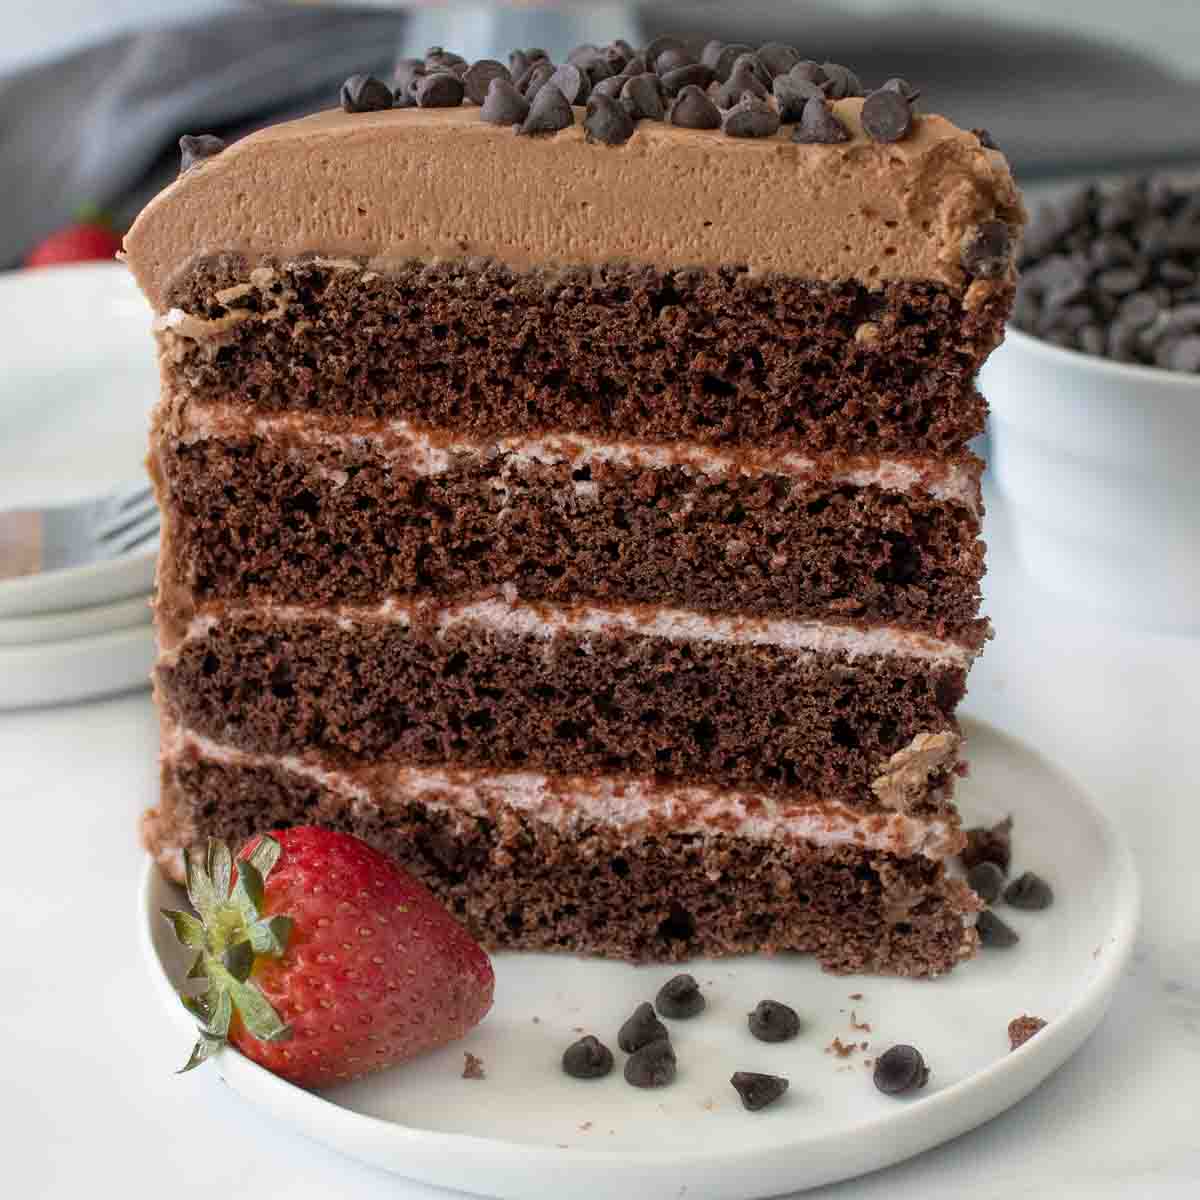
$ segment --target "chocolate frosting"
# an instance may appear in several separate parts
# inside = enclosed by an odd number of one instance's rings
[[[751,271],[825,280],[930,280],[961,291],[972,282],[961,264],[963,243],[986,220],[1021,226],[1025,215],[1003,156],[940,116],[921,116],[908,139],[884,146],[868,138],[860,122],[862,99],[844,99],[832,107],[851,135],[839,145],[798,145],[786,125],[770,137],[730,139],[717,132],[643,121],[628,142],[612,147],[588,143],[580,109],[575,125],[549,136],[522,138],[480,120],[476,108],[409,109],[362,113],[326,112],[256,132],[184,173],[145,208],[124,241],[129,265],[157,312],[168,308],[171,284],[196,261],[224,251],[242,255],[249,265],[313,254],[353,257],[379,269],[408,260],[493,258],[516,268],[623,261],[678,267],[736,265]],[[1003,280],[976,281],[972,295]]]

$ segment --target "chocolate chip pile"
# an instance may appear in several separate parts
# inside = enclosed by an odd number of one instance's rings
[[[512,51],[507,65],[492,59],[471,63],[441,47],[430,47],[423,59],[403,59],[397,64],[392,86],[368,74],[351,76],[342,87],[341,104],[346,112],[359,113],[399,107],[456,107],[465,102],[479,106],[481,119],[529,135],[554,133],[575,123],[574,107],[586,107],[584,126],[588,140],[614,146],[630,139],[639,120],[663,121],[689,129],[721,130],[729,137],[758,138],[774,136],[782,125],[794,125],[790,140],[814,145],[844,142],[851,136],[829,102],[850,97],[865,97],[861,117],[864,129],[875,142],[892,143],[908,137],[916,119],[913,106],[920,93],[903,79],[893,77],[868,95],[855,72],[839,64],[805,59],[797,48],[776,42],[758,46],[710,41],[698,55],[677,37],[659,37],[639,51],[621,39],[603,47],[589,44],[576,47],[562,64],[554,64],[542,48]]]
[[[1032,871],[1027,871],[1006,884],[1012,856],[1011,843],[1012,819],[1008,818],[994,826],[975,828],[967,831],[967,844],[961,856],[966,872],[966,882],[985,904],[992,905],[1001,899],[1011,907],[1027,911],[1041,911],[1052,906],[1054,897],[1051,885]],[[1010,948],[1020,941],[1019,935],[989,907],[977,918],[976,929],[982,945],[994,949]]]
[[[1027,229],[1020,265],[1022,273],[1013,319],[1015,326],[1055,345],[1128,363],[1138,363],[1184,372],[1200,373],[1200,181],[1185,182],[1155,173],[1108,188],[1082,186],[1060,202],[1042,207]]]

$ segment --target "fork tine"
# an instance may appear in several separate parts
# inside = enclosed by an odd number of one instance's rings
[[[114,498],[117,510],[124,510],[136,505],[140,508],[145,501],[152,497],[152,488],[149,482],[144,482],[133,486],[123,492],[115,494]]]
[[[128,523],[104,536],[102,541],[111,552],[118,550],[122,552],[157,534],[161,522],[156,508],[143,513],[137,521]]]
[[[100,541],[106,541],[121,535],[123,531],[142,521],[147,513],[157,513],[157,506],[151,494],[147,493],[138,505],[107,514],[97,521],[94,531],[95,538]]]

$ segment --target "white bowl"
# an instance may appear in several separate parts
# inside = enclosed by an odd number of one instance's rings
[[[1007,508],[1016,555],[1033,580],[1097,613],[1141,628],[1200,631],[1200,376],[1120,363],[1059,348],[1011,328],[981,373],[982,388],[991,405],[990,464],[995,488]]]

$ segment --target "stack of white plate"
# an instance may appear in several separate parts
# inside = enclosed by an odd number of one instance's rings
[[[121,266],[103,263],[0,274],[0,499],[0,512],[44,509],[97,498],[143,478],[149,412],[157,393],[157,375],[148,306]],[[154,651],[149,605],[156,553],[152,545],[106,561],[0,580],[0,709],[74,701],[148,685]]]

